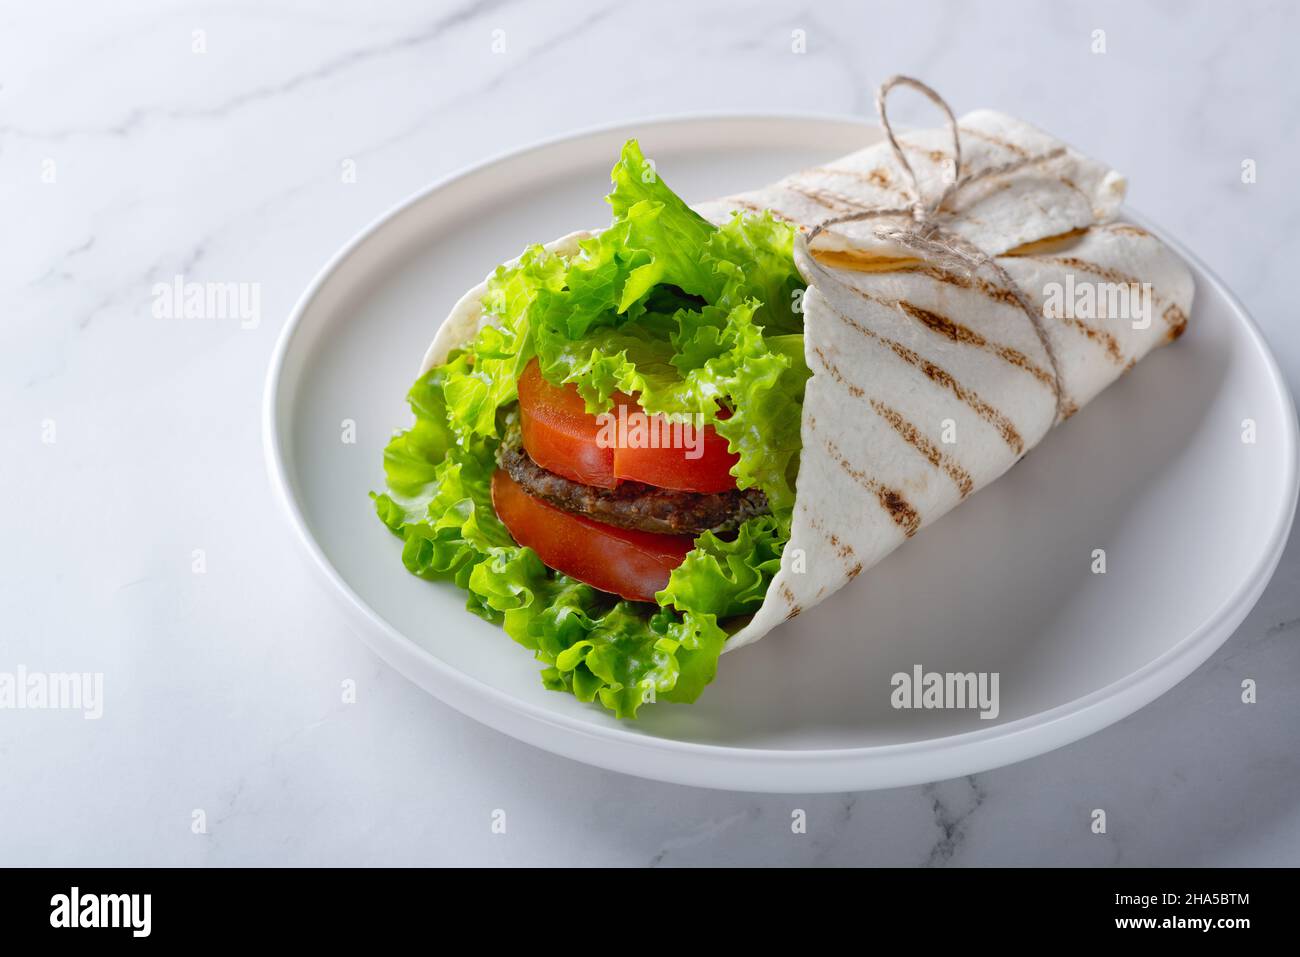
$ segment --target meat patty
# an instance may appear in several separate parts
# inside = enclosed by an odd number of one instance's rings
[[[769,512],[766,497],[760,489],[734,490],[717,493],[701,493],[660,488],[633,481],[624,481],[612,490],[578,483],[549,471],[536,464],[522,447],[519,434],[516,428],[508,433],[497,454],[498,464],[529,494],[563,510],[614,526],[663,534],[696,535],[708,530],[719,532],[734,529],[745,520]]]

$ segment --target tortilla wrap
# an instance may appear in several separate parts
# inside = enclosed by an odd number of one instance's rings
[[[1023,122],[993,111],[976,111],[960,119],[963,175],[1063,150],[1060,155],[971,183],[939,213],[939,224],[995,259],[1042,319],[1037,328],[1015,295],[983,269],[956,270],[935,265],[876,235],[879,218],[832,225],[809,244],[796,241],[796,265],[809,286],[803,301],[808,379],[802,414],[802,444],[791,537],[760,609],[728,640],[725,651],[744,646],[838,590],[960,502],[1005,472],[1046,435],[1154,348],[1181,335],[1190,312],[1194,283],[1185,265],[1157,239],[1139,227],[1115,221],[1127,185],[1121,175]],[[908,206],[911,196],[887,142],[800,172],[769,187],[697,205],[699,213],[718,224],[739,212],[769,211],[802,230],[857,211]],[[941,194],[952,147],[949,130],[933,129],[898,136],[924,196]],[[484,322],[484,281],[461,298],[439,330],[423,362],[422,374],[472,339]],[[546,248],[566,255],[575,252],[586,230],[557,239]],[[1078,316],[1070,291],[1093,289],[1093,308]]]

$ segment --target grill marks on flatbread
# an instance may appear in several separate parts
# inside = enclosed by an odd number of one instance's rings
[[[942,367],[899,342],[875,332],[841,311],[827,298],[826,305],[839,320],[862,335],[885,346],[901,360],[917,369],[938,386],[947,390],[993,427],[1017,456],[1025,452],[1025,441],[1008,417],[992,406],[971,389],[963,385]]]
[[[867,211],[874,207],[856,201],[830,190],[796,183],[791,180],[780,183],[780,188],[787,192],[792,193],[812,202],[836,214],[849,214]]]
[[[913,258],[895,258],[856,254],[848,250],[818,249],[812,252],[819,263],[832,268],[843,268],[866,273],[906,272],[922,275],[936,282],[979,293],[988,299],[1021,312],[1022,307],[1013,291],[974,274],[953,271]],[[907,314],[954,341],[960,341],[993,351],[1012,364],[1027,371],[1050,389],[1054,385],[1051,372],[1031,360],[1018,350],[988,342],[982,336],[947,318],[904,301],[897,301],[900,308]],[[1045,316],[1076,330],[1104,350],[1109,360],[1122,367],[1127,364],[1118,340],[1110,333],[1075,317]],[[1029,259],[1029,254],[1017,251],[1016,255]],[[1063,402],[1067,407],[1072,403],[1066,395]],[[1071,235],[1082,235],[1084,231],[1080,230]]]
[[[906,300],[898,300],[892,304],[906,315],[920,323],[932,331],[944,336],[953,342],[967,345],[987,351],[1019,369],[1027,372],[1051,389],[1054,385],[1054,378],[1051,373],[1034,362],[1022,352],[1010,347],[990,342],[977,332],[941,314],[915,305]]]
[[[972,272],[955,271],[913,258],[889,257],[853,249],[815,248],[810,252],[824,266],[865,274],[908,273],[978,294],[1019,314],[1022,308],[1014,292]],[[927,329],[956,343],[984,350],[1034,377],[1045,389],[1053,388],[1053,375],[1047,368],[1018,349],[988,340],[986,336],[947,316],[904,299],[877,298],[850,281],[844,284],[862,298],[894,308]],[[1117,285],[1142,285],[1128,273],[1064,252],[1089,231],[1078,229],[1016,248],[1005,255],[1083,273]],[[1081,336],[1098,349],[1108,363],[1124,372],[1131,368],[1136,360],[1127,351],[1122,338],[1095,321],[1045,310],[1039,304],[1038,311],[1050,323]],[[1162,306],[1161,319],[1167,327],[1166,338],[1171,341],[1183,334],[1188,318],[1181,308],[1153,288],[1151,298],[1154,306]],[[1131,224],[1115,223],[1092,227],[1124,236],[1151,239],[1149,232]],[[1079,407],[1062,382],[1062,419],[1069,418]],[[899,344],[876,336],[910,363],[916,355]],[[979,405],[972,405],[988,420],[1001,427],[996,417],[991,418]],[[1003,435],[1015,449],[1016,441],[1004,430]],[[966,401],[958,382],[953,391]],[[929,374],[936,368],[932,365],[920,367]],[[964,395],[979,400],[968,388]],[[930,376],[942,384],[944,376]]]
[[[825,539],[838,556],[844,563],[846,580],[851,580],[861,573],[864,567],[863,563],[858,559],[855,551],[851,545],[839,538],[837,534],[827,529],[816,515],[809,510],[806,515],[809,525]]]
[[[989,133],[967,126],[958,126],[959,131],[963,139],[970,137],[989,143],[1011,153],[1016,157],[1021,159],[1028,158],[1029,152],[1021,146]]]
[[[1068,327],[1078,331],[1102,348],[1109,359],[1117,365],[1126,366],[1126,361],[1121,347],[1118,341],[1111,333],[1090,324],[1076,317],[1048,315],[1044,317],[1061,323]]]
[[[1082,272],[1097,276],[1112,284],[1119,285],[1141,286],[1141,281],[1135,277],[1121,271],[1072,256],[1031,255],[1030,257],[1039,261],[1053,263],[1067,268],[1076,272]]]
[[[909,134],[903,134],[896,137],[905,154],[909,154],[909,162],[922,156],[936,167],[945,167],[950,165],[952,160],[952,154],[945,149],[930,148],[924,145],[914,142]],[[968,164],[963,163],[959,171],[959,175],[967,175],[970,171]]]
[[[1016,309],[1020,309],[1019,301],[1011,290],[997,285],[981,277],[944,269],[929,263],[918,261],[907,267],[908,271],[919,273],[933,280],[967,290],[977,291],[992,301],[1004,304]]]
[[[1087,261],[1073,256],[1031,255],[1027,257],[1038,261],[1056,264],[1078,273],[1085,273],[1098,277],[1111,284],[1141,288],[1143,282],[1136,277],[1116,269]],[[1171,341],[1179,337],[1186,327],[1187,318],[1183,310],[1163,296],[1153,288],[1151,294],[1153,304],[1166,303],[1160,317],[1168,325],[1167,338]]]
[[[780,595],[787,607],[786,621],[796,617],[802,612],[802,608],[798,603],[797,599],[790,587],[787,583],[782,583],[779,590]]]
[[[901,260],[887,261],[881,258],[871,272],[907,271],[923,275],[930,279],[964,289],[979,292],[991,300],[1007,305],[1019,311],[1021,307],[1014,293],[981,277],[947,270],[916,260]],[[1044,318],[1061,323],[1083,335],[1104,351],[1108,359],[1119,366],[1125,367],[1128,363],[1118,339],[1107,331],[1076,317],[1044,314]],[[818,251],[816,255],[817,260],[827,266],[844,266],[844,259],[853,259],[831,251],[825,253]],[[1050,388],[1052,383],[1050,372],[1040,366],[1029,371]],[[1020,364],[1018,359],[1009,355],[1004,357],[1016,364]],[[1024,356],[1016,350],[1008,350],[1018,356]],[[1028,254],[1016,254],[1029,259]]]
[[[824,265],[871,273],[902,272],[918,273],[935,281],[977,292],[994,301],[1020,309],[1014,293],[979,276],[947,270],[919,260],[878,257],[856,257],[850,253],[836,250],[815,250],[815,258]],[[1019,247],[1005,255],[1059,265],[1077,272],[1084,272],[1118,285],[1142,285],[1137,278],[1117,270],[1076,257],[1047,255],[1043,252],[1083,236],[1088,231],[1082,229]],[[1126,355],[1118,339],[1107,330],[1077,317],[1042,313],[1045,318],[1059,323],[1081,334],[1103,350],[1108,360],[1126,371],[1134,361]],[[899,306],[909,315],[954,340],[976,344],[958,323],[955,329],[942,321],[944,317],[899,300]],[[1168,327],[1168,339],[1179,338],[1188,323],[1183,310],[1153,288],[1153,302],[1167,302],[1160,316]],[[1112,223],[1095,228],[1121,235],[1150,239],[1151,234],[1140,227],[1124,223]],[[1050,387],[1051,374],[1040,367],[1025,369]],[[1009,348],[1003,358],[1023,368],[1022,359],[1028,358]],[[994,350],[1004,348],[993,344],[987,344]]]
[[[847,475],[873,495],[892,521],[902,530],[904,537],[910,538],[921,528],[921,518],[919,513],[898,490],[881,483],[864,469],[849,461],[831,438],[823,437],[822,442],[828,455]]]
[[[875,167],[869,170],[861,170],[849,168],[824,166],[810,168],[804,173],[827,177],[840,177],[849,179],[885,193],[893,194],[903,200],[909,199],[900,185],[894,181],[889,171],[883,167]]]
[[[977,290],[988,298],[1019,310],[1022,308],[1013,292],[977,276],[963,274],[941,269],[927,263],[906,267],[912,271],[921,273],[934,280],[970,290]],[[1043,318],[1055,319],[1076,330],[1095,343],[1105,351],[1109,359],[1118,365],[1124,366],[1126,361],[1118,340],[1111,334],[1078,318],[1049,316]],[[1086,230],[1073,231],[1072,236],[1082,236]],[[1050,373],[1046,384],[1051,386]]]
[[[1085,234],[1088,230],[1076,230],[1069,233],[1028,244],[1010,251],[1006,255],[1055,264],[1077,272],[1083,272],[1117,285],[1141,286],[1141,282],[1137,277],[1116,269],[1087,261],[1077,256],[1051,255],[1072,240]],[[1183,333],[1187,324],[1187,317],[1184,311],[1166,295],[1152,288],[1152,304],[1164,303],[1160,317],[1167,327],[1167,339],[1172,342]],[[1133,360],[1124,356],[1113,336],[1093,326],[1076,319],[1057,317],[1048,317],[1061,319],[1068,325],[1078,329],[1105,346],[1111,358],[1126,369],[1132,366]],[[1149,231],[1131,223],[1113,222],[1093,226],[1093,230],[1116,235],[1156,241]]]
[[[918,452],[934,467],[944,472],[958,489],[960,495],[963,499],[973,491],[974,483],[971,474],[953,458],[938,447],[913,423],[908,420],[899,412],[877,398],[867,396],[865,390],[848,380],[830,357],[818,346],[814,346],[814,353],[823,370],[839,385],[854,398],[865,402],[906,442]]]
[[[839,557],[847,562],[855,558],[856,554],[852,546],[848,543],[841,540],[836,534],[825,527],[815,514],[809,513],[808,518],[809,524],[825,538]]]
[[[1166,337],[1171,341],[1180,337],[1185,330],[1188,322],[1187,315],[1180,307],[1170,302],[1162,313],[1162,319],[1170,326]]]
[[[1017,160],[1029,160],[1033,154],[1020,145],[985,131],[965,126],[958,126],[963,138],[970,138],[982,141],[998,148],[1009,154],[1010,158]],[[1085,199],[1089,200],[1088,194],[1083,190],[1069,177],[1058,173],[1055,177],[1062,185]]]
[[[912,423],[906,419],[897,411],[876,399],[871,399],[870,403],[873,409],[906,441],[925,457],[932,466],[939,468],[950,478],[957,487],[963,499],[973,491],[974,483],[968,471],[936,446]]]

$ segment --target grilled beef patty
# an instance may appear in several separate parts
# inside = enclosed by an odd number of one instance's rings
[[[660,488],[633,481],[625,481],[612,490],[575,482],[542,468],[531,459],[523,448],[518,430],[514,429],[507,434],[497,454],[498,464],[529,494],[563,510],[614,526],[663,534],[696,535],[708,530],[719,532],[734,529],[746,519],[769,512],[764,492],[755,488],[714,493],[701,493]]]

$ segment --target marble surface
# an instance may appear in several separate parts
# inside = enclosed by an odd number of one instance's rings
[[[1300,10],[1288,4],[1073,3],[976,5],[923,3],[764,5],[389,2],[370,4],[140,2],[48,2],[0,7],[0,649],[0,668],[104,673],[104,715],[92,722],[73,710],[0,711],[0,864],[699,864],[1300,864],[1300,547],[1294,537],[1275,579],[1241,629],[1194,675],[1149,707],[1091,738],[1029,762],[963,779],[885,792],[798,797],[699,791],[623,777],[559,759],[485,729],[426,695],[370,655],[317,589],[268,493],[258,430],[262,381],[275,337],[297,295],[331,254],[380,212],[443,174],[504,150],[585,126],[686,111],[868,112],[872,86],[891,71],[923,76],[965,108],[990,104],[1040,123],[1129,173],[1132,205],[1185,240],[1236,290],[1264,328],[1294,388],[1300,381],[1300,337],[1287,277],[1300,257],[1300,204],[1293,184],[1300,126],[1300,75],[1292,66]],[[181,274],[192,280],[259,284],[259,322],[160,322],[150,315],[153,285]],[[1240,682],[1259,681],[1259,704],[1241,705]],[[1090,833],[1090,809],[1107,809],[1107,834]],[[807,834],[791,833],[792,810],[807,811]],[[1241,183],[1242,160],[1256,161],[1257,183]],[[806,53],[791,52],[793,30],[806,31]],[[344,680],[355,680],[356,703],[340,701]],[[508,815],[505,835],[490,827],[498,808]],[[1092,53],[1095,30],[1105,30],[1106,53]]]

